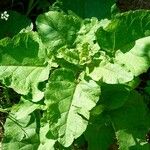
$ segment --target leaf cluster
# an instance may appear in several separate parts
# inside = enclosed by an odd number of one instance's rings
[[[112,10],[112,16],[110,10],[112,2],[95,0],[94,2],[89,1],[84,1],[80,4],[84,6],[82,11],[76,2],[76,5],[71,5],[70,1],[63,1],[55,3],[48,12],[38,16],[36,20],[36,31],[33,31],[33,23],[26,17],[12,11],[8,12],[10,15],[9,21],[0,20],[0,26],[3,30],[0,31],[0,79],[1,83],[21,95],[20,102],[12,107],[8,117],[4,126],[5,131],[2,145],[4,150],[68,150],[75,149],[87,141],[89,150],[106,150],[111,149],[115,145],[120,150],[149,150],[150,146],[146,137],[150,127],[150,113],[147,104],[149,100],[145,103],[144,94],[139,93],[136,89],[139,85],[141,81],[139,76],[148,71],[150,64],[150,10],[138,10],[121,13],[116,10]],[[102,6],[102,10],[96,9],[90,13],[86,12],[93,8],[98,6]],[[144,91],[149,92],[148,86]],[[76,13],[72,12],[77,8]],[[14,21],[17,17],[18,22]],[[106,7],[105,11],[101,11]]]

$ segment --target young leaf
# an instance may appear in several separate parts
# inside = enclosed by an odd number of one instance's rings
[[[85,131],[88,124],[88,121],[90,113],[89,111],[96,105],[96,103],[99,99],[100,91],[100,87],[93,81],[92,80],[88,81],[81,81],[78,83],[75,79],[73,74],[70,70],[58,69],[60,70],[56,70],[52,75],[52,78],[50,79],[46,89],[45,96],[46,99],[45,102],[48,108],[48,112],[50,125],[50,131],[57,137],[59,142],[64,146],[67,147],[71,145],[73,141],[77,138]]]
[[[83,65],[91,62],[94,55],[100,51],[100,48],[97,42],[97,40],[95,34],[95,33],[100,26],[107,26],[105,25],[109,23],[109,21],[107,19],[100,21],[99,22],[97,18],[90,18],[92,19],[87,19],[83,20],[81,27],[78,33],[78,35],[75,42],[76,46],[76,50],[78,51],[80,61],[79,62],[80,65]]]
[[[58,50],[56,55],[57,59],[57,63],[64,67],[66,67],[67,65],[63,60],[63,58],[66,62],[70,63],[68,66],[73,64],[74,66],[75,64],[77,68],[82,67],[86,64],[90,63],[95,54],[99,52],[100,48],[96,40],[96,38],[95,33],[100,26],[105,26],[109,22],[108,20],[104,20],[100,22],[95,18],[91,18],[93,19],[86,19],[82,21],[81,27],[79,31],[77,32],[77,36],[75,41],[74,44],[75,47],[73,48],[68,48],[65,46],[61,48]],[[74,70],[75,66],[73,67],[68,67],[73,69],[71,70]],[[63,64],[62,62],[64,62],[64,65]],[[61,60],[58,60],[59,59]]]

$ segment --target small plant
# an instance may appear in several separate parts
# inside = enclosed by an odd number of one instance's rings
[[[139,10],[120,13],[118,12],[110,17],[108,10],[99,19],[95,17],[87,18],[82,16],[81,10],[77,12],[77,15],[71,11],[66,12],[66,6],[63,12],[63,4],[56,3],[49,11],[38,16],[36,22],[36,31],[33,31],[32,24],[29,20],[14,32],[11,32],[10,36],[2,36],[0,42],[0,81],[6,86],[13,89],[16,92],[21,95],[20,102],[12,106],[11,110],[4,126],[5,131],[2,145],[4,150],[64,150],[71,150],[87,146],[89,150],[106,150],[114,148],[121,150],[127,150],[131,149],[140,150],[150,150],[148,135],[150,128],[150,112],[144,100],[144,94],[139,93],[136,89],[141,83],[140,74],[146,73],[150,66],[150,10]],[[13,16],[20,17],[20,14],[14,13]],[[2,22],[1,26],[5,27],[6,22]],[[104,16],[112,19],[103,19]],[[60,4],[60,9],[58,9],[58,4]],[[11,13],[9,18],[11,20]]]
[[[8,15],[7,11],[4,11],[1,15],[1,19],[3,19],[7,21],[8,20],[9,14]]]

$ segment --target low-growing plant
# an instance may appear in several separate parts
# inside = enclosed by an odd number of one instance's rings
[[[12,89],[21,95],[20,102],[12,107],[8,117],[4,126],[5,131],[2,145],[4,150],[49,150],[78,149],[82,146],[86,147],[90,150],[107,150],[115,147],[121,150],[149,150],[150,148],[148,137],[150,126],[150,113],[147,104],[144,100],[144,96],[136,90],[141,81],[140,75],[146,72],[150,66],[150,10],[142,10],[130,11],[122,13],[113,13],[110,19],[102,19],[105,15],[98,19],[97,17],[88,18],[82,16],[84,13],[80,16],[80,10],[77,15],[71,11],[66,12],[66,7],[64,12],[55,5],[47,12],[38,16],[36,22],[36,27],[37,31],[33,31],[33,26],[31,21],[16,12],[8,12],[9,16],[8,20],[0,20],[0,26],[3,30],[0,31],[0,80],[2,84]],[[19,24],[20,21],[20,26],[13,26],[13,22]],[[13,20],[17,17],[19,22]],[[105,14],[108,16],[108,9]],[[11,26],[9,29],[5,27]],[[146,88],[147,92],[150,89]]]

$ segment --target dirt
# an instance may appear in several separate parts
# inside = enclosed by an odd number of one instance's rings
[[[130,10],[145,9],[150,9],[150,0],[117,0],[117,3],[116,3],[119,8],[122,12]]]

